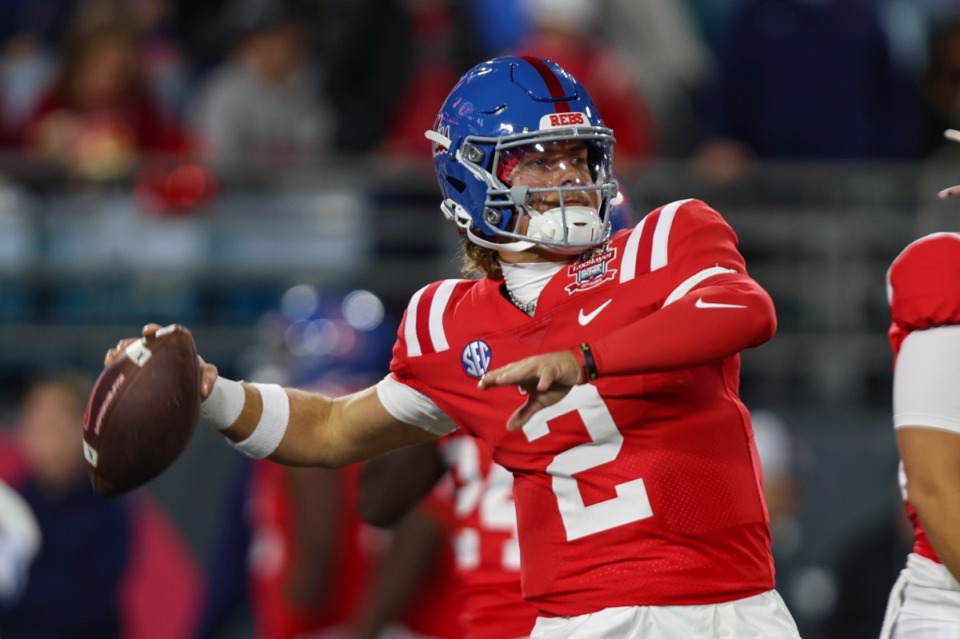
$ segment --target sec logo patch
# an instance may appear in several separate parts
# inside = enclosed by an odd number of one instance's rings
[[[461,363],[466,374],[473,378],[478,379],[484,375],[489,367],[491,359],[491,351],[487,343],[482,340],[475,340],[466,345],[463,350],[461,356]]]

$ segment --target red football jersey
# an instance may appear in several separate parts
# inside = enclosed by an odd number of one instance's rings
[[[494,463],[487,447],[460,429],[438,441],[438,445],[449,469],[455,489],[454,527],[456,543],[456,564],[463,594],[462,625],[465,629],[465,639],[511,639],[530,635],[538,611],[523,600],[520,587],[520,562],[516,512],[513,499],[513,477],[506,469]]]
[[[438,551],[432,568],[418,589],[416,598],[407,605],[398,621],[416,637],[436,639],[462,639],[460,619],[462,607],[462,594],[459,588],[460,584],[455,565],[454,551],[451,543],[445,543]],[[421,512],[438,523],[446,532],[450,531],[449,526],[452,508],[449,495],[441,495],[435,490],[420,506]]]
[[[250,561],[250,586],[258,637],[277,639],[291,638],[349,623],[361,604],[375,569],[374,531],[364,535],[365,528],[354,508],[358,486],[358,467],[350,466],[335,472],[342,487],[344,505],[340,513],[330,513],[337,523],[338,546],[335,555],[336,586],[323,601],[310,606],[296,606],[286,594],[286,584],[296,562],[300,560],[300,544],[294,533],[293,508],[286,482],[287,467],[265,461],[255,461],[252,474],[249,514],[253,537]]]
[[[893,262],[887,274],[887,290],[892,320],[889,337],[895,360],[903,341],[912,331],[931,328],[936,326],[960,324],[960,233],[935,233],[919,239],[907,246]],[[905,497],[905,505],[914,529],[915,540],[913,552],[940,563],[911,504]],[[901,473],[901,490],[904,495],[907,478]]]
[[[760,468],[748,412],[738,397],[740,359],[736,352],[717,361],[655,373],[611,375],[575,387],[560,403],[538,412],[521,431],[509,433],[503,425],[525,398],[519,388],[500,387],[480,392],[476,383],[485,371],[539,353],[571,348],[582,342],[598,343],[621,327],[629,327],[683,297],[686,311],[667,315],[686,325],[670,327],[684,336],[708,331],[711,318],[745,312],[746,306],[683,295],[710,283],[715,273],[745,273],[734,233],[718,213],[699,201],[674,202],[647,215],[633,231],[624,231],[591,252],[572,260],[544,287],[533,318],[516,309],[501,292],[502,280],[448,280],[428,285],[413,296],[403,319],[391,366],[394,378],[427,396],[458,424],[487,444],[495,461],[513,473],[522,563],[523,596],[545,615],[574,616],[616,606],[710,604],[754,595],[774,588],[768,519],[761,492]],[[651,334],[643,339],[662,342],[664,335]]]
[[[351,465],[335,471],[342,491],[342,502],[338,511],[330,514],[337,526],[333,568],[336,586],[323,595],[323,599],[307,606],[296,606],[287,595],[286,585],[296,562],[300,560],[302,544],[294,535],[293,508],[286,482],[287,467],[264,461],[255,461],[251,484],[250,516],[255,540],[250,559],[251,569],[250,584],[257,636],[263,639],[292,639],[352,625],[367,604],[388,542],[382,531],[364,524],[358,515],[359,465]],[[419,636],[441,639],[452,639],[459,636],[459,600],[452,549],[442,547],[427,581],[420,589],[396,622]]]

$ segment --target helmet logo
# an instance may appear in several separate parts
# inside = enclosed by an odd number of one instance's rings
[[[450,132],[450,128],[449,124],[443,125],[438,122],[435,130],[428,130],[424,132],[424,136],[432,142],[432,152],[434,156],[448,152],[451,145]]]
[[[570,112],[566,113],[561,113],[544,115],[540,120],[540,130],[554,128],[577,126],[582,126],[587,124],[588,120],[585,114],[580,112]]]
[[[478,379],[484,375],[488,369],[491,361],[491,351],[487,343],[482,340],[474,340],[465,346],[461,355],[461,360],[463,368],[467,375],[473,378]]]

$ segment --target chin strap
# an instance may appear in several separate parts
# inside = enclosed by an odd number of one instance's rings
[[[577,252],[583,252],[585,246],[599,240],[602,233],[602,224],[596,210],[590,207],[580,206],[567,206],[553,208],[538,214],[531,212],[527,233],[531,238],[556,242],[565,241]],[[557,247],[562,251],[564,247]]]

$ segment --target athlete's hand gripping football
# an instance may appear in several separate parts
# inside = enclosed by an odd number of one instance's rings
[[[205,362],[202,358],[198,357],[200,364],[201,373],[200,380],[200,394],[202,399],[206,399],[211,391],[218,377],[218,369],[213,365]],[[104,358],[104,366],[108,366],[122,354],[130,344],[139,340],[141,338],[135,337],[120,339],[114,348],[108,349]],[[151,335],[161,328],[161,324],[149,323],[143,327],[142,332],[143,336]]]
[[[535,413],[560,401],[568,394],[572,387],[583,382],[580,364],[572,352],[565,350],[529,357],[487,372],[480,380],[478,387],[483,390],[494,387],[516,385],[522,388],[527,394],[527,401],[511,415],[506,425],[508,431],[516,431],[523,427]]]

